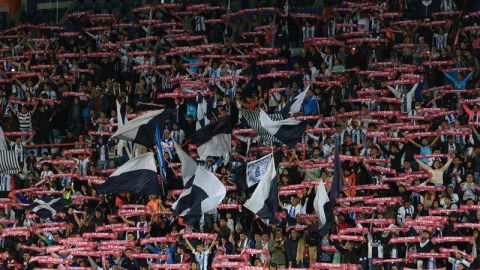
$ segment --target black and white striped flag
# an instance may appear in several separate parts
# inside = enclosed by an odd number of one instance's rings
[[[240,112],[241,114],[248,124],[256,133],[260,138],[261,143],[266,143],[270,144],[272,141],[276,143],[277,143],[281,142],[278,140],[270,134],[267,130],[263,128],[260,122],[260,112],[242,108],[241,107]],[[272,120],[277,121],[284,119],[280,113],[275,113],[273,114],[269,114],[269,116]]]
[[[0,125],[0,150],[8,150],[8,148],[5,138],[2,127]]]
[[[293,117],[278,121],[274,121],[262,110],[260,113],[260,122],[263,128],[264,128],[273,136],[281,142],[291,148],[295,147],[296,144],[302,140],[302,136],[304,135],[307,124],[305,121],[300,121],[293,118]]]
[[[0,174],[14,174],[19,172],[20,170],[20,166],[18,160],[14,151],[10,150],[0,150]]]

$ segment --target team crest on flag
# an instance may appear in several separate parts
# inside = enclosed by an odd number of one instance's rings
[[[274,159],[270,158],[266,169],[253,193],[249,199],[244,203],[244,207],[248,209],[253,213],[262,219],[269,222],[275,220],[275,215],[278,210],[278,184],[276,171]],[[273,157],[273,154],[268,155]]]
[[[272,154],[271,154],[254,161],[252,161],[247,163],[247,167],[246,172],[247,178],[246,180],[248,188],[256,184],[261,180],[262,176],[266,173],[268,165],[273,156]]]

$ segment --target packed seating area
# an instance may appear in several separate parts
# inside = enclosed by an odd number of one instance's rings
[[[480,63],[477,56],[480,45],[480,1],[452,0],[196,1],[106,1],[101,5],[95,1],[77,1],[57,25],[47,24],[39,17],[0,31],[0,124],[0,261],[1,269],[196,269],[330,269],[339,270],[480,269]],[[149,161],[149,167],[137,167],[144,159]]]

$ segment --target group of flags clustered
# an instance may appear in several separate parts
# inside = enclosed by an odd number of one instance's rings
[[[173,115],[174,111],[167,109],[148,111],[120,126],[111,138],[144,146],[156,151],[142,154],[132,158],[113,172],[104,183],[98,186],[97,191],[101,193],[115,193],[130,192],[134,194],[151,195],[161,194],[164,190],[163,184],[166,179],[166,163],[164,159],[163,147],[161,143],[162,125],[165,119]],[[203,214],[212,212],[222,203],[227,191],[224,185],[215,174],[205,168],[187,153],[178,145],[174,143],[175,150],[181,163],[181,173],[184,189],[172,206],[175,215],[181,218],[185,224],[193,224],[199,221]],[[281,157],[273,153],[272,147],[272,153],[250,162],[241,169],[246,171],[241,173],[240,184],[248,188],[257,185],[251,197],[244,203],[244,207],[263,220],[266,224],[276,220],[276,215],[278,211],[278,185],[276,167]],[[262,111],[253,118],[247,116],[247,120],[256,122],[251,125],[258,134],[267,134],[277,141],[290,147],[294,147],[301,139],[307,125],[305,121],[298,120],[292,116],[301,110],[301,105],[309,88],[301,93],[289,102],[281,112],[281,117],[274,118]],[[209,157],[221,157],[228,156],[231,151],[232,144],[231,140],[232,126],[228,117],[224,117],[215,120],[196,131],[193,137],[200,161],[204,160]],[[319,222],[326,227],[334,223],[333,209],[335,199],[343,188],[338,148],[337,146],[334,161],[334,177],[329,197],[323,182],[319,183],[314,203],[315,211],[319,218]],[[50,198],[36,199],[30,207],[38,216],[46,218],[53,216],[67,204],[62,198]],[[11,151],[5,149],[0,151],[3,160],[11,162],[2,162],[2,171],[16,171],[19,167],[14,155],[10,158]]]

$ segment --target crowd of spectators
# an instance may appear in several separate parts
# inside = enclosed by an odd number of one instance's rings
[[[480,8],[478,1],[446,0],[335,1],[322,1],[312,9],[309,1],[264,2],[253,8],[245,4],[238,10],[209,1],[204,4],[154,3],[122,8],[120,14],[83,5],[80,11],[70,10],[63,25],[21,24],[3,31],[0,36],[0,102],[1,124],[8,147],[16,153],[21,166],[19,174],[0,174],[0,250],[3,254],[3,269],[130,269],[272,269],[295,268],[318,269],[480,269],[480,203],[480,81],[478,60]],[[233,149],[224,158],[209,158],[203,165],[216,173],[229,190],[223,204],[214,214],[205,214],[196,226],[183,225],[171,212],[171,206],[182,188],[179,161],[172,147],[174,141],[195,156],[191,137],[200,126],[227,114],[238,133],[250,128],[241,110],[263,110],[272,114],[280,111],[293,98],[309,86],[300,114],[310,125],[295,150],[278,145],[277,150],[284,152],[278,171],[280,202],[277,222],[265,224],[241,206],[253,191],[240,188],[238,167],[271,151],[272,143],[233,135]],[[132,119],[145,111],[169,107],[177,112],[165,122],[163,141],[168,168],[161,194],[149,196],[130,194],[98,194],[95,187],[136,152],[146,151],[109,139],[120,119]],[[344,191],[335,206],[335,224],[331,230],[323,229],[314,213],[315,185],[324,180],[328,191],[333,175],[332,159],[336,140],[340,142]],[[52,218],[41,219],[33,214],[29,204],[45,196],[62,196],[70,205]],[[132,214],[127,209],[145,209]],[[153,237],[164,237],[157,241],[147,241]]]

